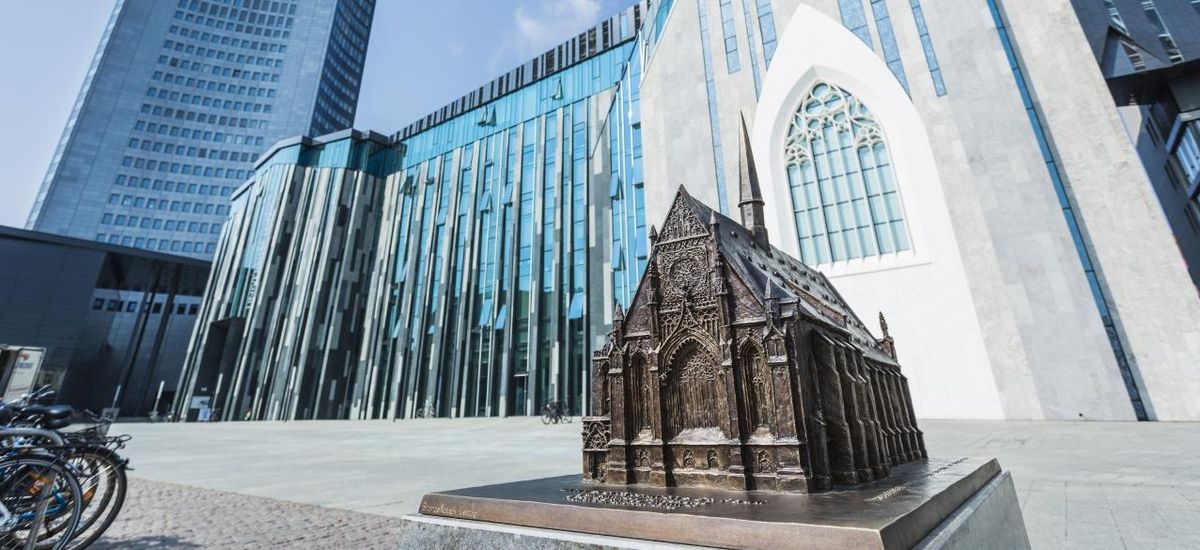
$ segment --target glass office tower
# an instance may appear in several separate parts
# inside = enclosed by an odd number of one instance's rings
[[[28,229],[201,258],[211,258],[233,189],[250,177],[254,161],[267,146],[284,137],[299,134],[322,134],[353,125],[375,0],[189,0],[167,1],[117,0],[27,222]]]

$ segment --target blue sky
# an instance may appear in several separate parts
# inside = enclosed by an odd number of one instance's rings
[[[624,0],[378,0],[355,127],[387,133],[423,116],[636,1]],[[22,228],[114,2],[110,0],[21,0],[4,3],[5,16],[0,19],[0,151],[0,166],[4,166],[0,189],[5,207],[0,208],[0,224]]]

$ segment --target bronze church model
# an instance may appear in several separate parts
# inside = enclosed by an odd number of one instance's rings
[[[608,341],[593,354],[590,415],[584,418],[583,476],[588,482],[815,492],[885,477],[892,466],[927,457],[922,433],[917,427],[907,385],[881,313],[883,339],[875,339],[823,275],[770,245],[764,223],[763,202],[743,122],[740,158],[741,224],[709,209],[680,188],[660,231],[650,230],[652,249],[645,272],[627,314],[617,307]]]

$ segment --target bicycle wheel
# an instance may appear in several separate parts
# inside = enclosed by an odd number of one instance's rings
[[[72,452],[68,459],[81,485],[84,505],[81,520],[67,549],[82,549],[90,545],[106,531],[121,510],[126,496],[127,484],[125,461],[109,448],[97,446],[91,446],[78,449]]]
[[[565,414],[563,417],[565,422],[568,423],[572,423],[573,421],[572,417],[568,414]]]
[[[0,550],[30,550],[34,549],[63,550],[70,542],[79,524],[82,510],[81,487],[76,477],[53,456],[11,456],[0,461]]]
[[[552,422],[553,418],[552,414],[551,413],[547,411],[548,412],[544,412],[541,418],[544,425],[548,425]]]

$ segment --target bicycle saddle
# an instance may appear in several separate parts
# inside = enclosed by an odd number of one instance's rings
[[[39,415],[51,420],[62,420],[67,419],[74,413],[73,409],[70,405],[62,404],[57,405],[30,405],[23,408],[20,412],[24,415]]]

